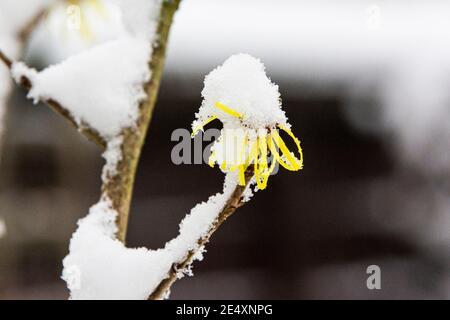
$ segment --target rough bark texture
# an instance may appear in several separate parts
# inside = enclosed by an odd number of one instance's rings
[[[244,204],[243,197],[244,192],[247,186],[242,186],[238,185],[233,192],[215,221],[212,225],[207,234],[202,238],[198,240],[198,250],[193,250],[188,252],[184,260],[172,266],[167,278],[162,281],[148,299],[153,300],[163,300],[170,292],[171,286],[175,283],[178,278],[178,274],[188,269],[192,263],[196,254],[208,243],[211,237],[228,218],[240,207]],[[246,185],[248,185],[253,176],[253,171],[249,169],[246,173]]]

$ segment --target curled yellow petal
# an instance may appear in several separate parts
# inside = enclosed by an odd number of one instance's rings
[[[288,170],[293,171],[297,171],[303,168],[303,162],[301,148],[299,150],[301,158],[300,160],[293,156],[281,137],[275,129],[271,134],[273,142],[269,141],[268,145],[272,153],[276,159],[282,166]],[[277,145],[280,150],[282,155],[286,160],[286,162],[284,161],[276,149]]]
[[[238,118],[242,118],[242,114],[241,114],[238,112],[219,102],[216,102],[215,105],[215,107],[228,114],[234,117]]]
[[[257,169],[255,173],[256,181],[259,189],[264,190],[267,186],[268,180],[273,171],[277,162],[273,158],[270,168],[269,168],[267,156],[268,150],[268,142],[271,136],[265,136],[260,138],[259,139],[259,154],[258,165]]]
[[[286,127],[282,125],[278,125],[279,128],[285,132],[292,138],[296,145],[300,156],[299,160],[301,168],[299,169],[303,169],[303,152],[300,143],[299,139],[296,137],[295,136],[291,130]]]

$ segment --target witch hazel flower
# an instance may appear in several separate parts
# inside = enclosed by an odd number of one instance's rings
[[[265,68],[261,61],[247,54],[238,54],[232,56],[206,76],[202,95],[204,99],[195,120],[192,125],[194,136],[212,121],[219,120],[224,124],[220,136],[212,146],[208,164],[212,167],[216,164],[225,172],[233,172],[238,171],[239,185],[246,186],[245,173],[252,169],[258,189],[262,190],[266,188],[270,176],[278,163],[287,170],[296,171],[303,169],[303,155],[300,142],[292,132],[285,113],[281,108],[281,101],[278,86],[271,82],[265,72]],[[293,154],[280,134],[280,130],[289,136],[296,146],[298,155]]]

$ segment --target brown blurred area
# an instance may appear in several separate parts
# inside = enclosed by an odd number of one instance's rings
[[[398,204],[415,197],[415,189],[427,182],[399,164],[392,155],[389,144],[383,138],[361,133],[350,126],[343,111],[343,98],[339,96],[328,97],[292,95],[283,91],[283,80],[274,79],[282,88],[283,105],[297,135],[301,138],[305,156],[305,168],[300,174],[282,171],[270,179],[268,190],[256,193],[253,199],[229,219],[208,245],[204,261],[195,263],[193,278],[185,278],[174,285],[172,299],[385,299],[448,298],[449,290],[448,254],[441,247],[420,232],[423,226],[432,222],[435,216],[413,211],[409,214]],[[99,151],[45,106],[31,106],[21,91],[17,89],[9,109],[0,170],[0,211],[8,228],[6,237],[0,240],[0,299],[66,299],[69,295],[61,279],[62,260],[68,251],[69,240],[76,227],[76,221],[87,214],[89,207],[98,199],[102,161]],[[177,128],[188,128],[200,103],[201,78],[184,80],[170,74],[165,77],[139,168],[128,235],[128,246],[158,248],[178,233],[178,224],[194,205],[221,190],[223,174],[204,165],[173,165],[170,158],[171,149],[177,142],[171,142],[171,132]],[[382,290],[368,290],[366,286],[366,268],[373,264],[379,265],[382,273]]]

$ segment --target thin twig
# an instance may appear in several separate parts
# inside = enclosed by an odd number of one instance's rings
[[[48,8],[42,10],[35,15],[19,32],[18,35],[19,39],[24,43],[29,37],[34,30],[35,28],[41,20],[45,17],[48,12]]]
[[[230,197],[205,236],[198,240],[197,250],[190,251],[182,261],[172,266],[171,270],[169,272],[168,277],[161,281],[149,298],[151,300],[161,300],[165,298],[170,291],[171,287],[176,281],[180,272],[187,270],[192,263],[196,255],[209,241],[211,237],[228,218],[240,207],[244,204],[243,199],[243,194],[247,186],[243,186],[237,185]],[[253,170],[246,171],[246,185],[248,185],[253,175]]]
[[[9,59],[0,49],[0,59],[6,66],[6,67],[10,69],[12,67],[12,63],[11,59]]]
[[[127,129],[123,132],[122,155],[122,159],[118,165],[117,170],[117,174],[104,184],[102,188],[104,193],[112,200],[114,209],[118,212],[118,217],[117,221],[118,229],[117,237],[120,241],[125,242],[129,216],[129,212],[136,170],[149,125],[156,102],[164,66],[168,39],[174,15],[177,10],[181,0],[167,0],[162,2],[159,24],[157,30],[157,40],[154,44],[153,52],[150,61],[150,68],[152,72],[152,76],[150,81],[146,86],[147,99],[140,105],[140,115],[137,122],[136,128],[131,128]]]

